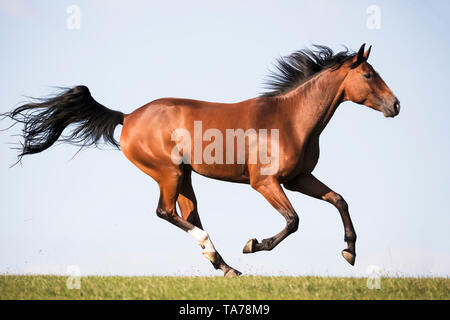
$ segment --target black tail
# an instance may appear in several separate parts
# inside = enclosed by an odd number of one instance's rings
[[[119,144],[114,138],[114,133],[115,127],[119,124],[123,124],[123,113],[111,110],[105,107],[94,100],[86,86],[77,86],[49,99],[38,99],[36,103],[30,103],[19,107],[3,115],[9,117],[19,123],[23,123],[24,127],[22,131],[22,135],[24,140],[20,149],[19,160],[25,155],[38,153],[45,150],[54,144],[57,140],[81,146],[97,145],[99,140],[103,137],[104,141],[113,145],[119,148]],[[74,125],[68,133],[63,136],[63,131],[71,125]]]

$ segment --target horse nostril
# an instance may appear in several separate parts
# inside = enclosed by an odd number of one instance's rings
[[[396,100],[396,102],[394,104],[393,108],[395,113],[398,114],[400,110],[400,104],[398,100]]]

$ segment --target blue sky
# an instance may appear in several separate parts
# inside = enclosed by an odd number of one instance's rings
[[[300,229],[271,252],[242,255],[242,247],[248,239],[272,236],[284,227],[284,220],[263,198],[248,186],[216,181],[198,176],[193,177],[201,218],[217,249],[229,264],[246,273],[264,274],[365,276],[368,266],[377,265],[390,275],[450,275],[448,184],[450,176],[448,81],[450,40],[448,36],[450,3],[446,1],[307,1],[80,1],[0,1],[0,88],[0,112],[8,111],[30,96],[44,96],[53,93],[52,86],[87,85],[96,100],[109,107],[127,113],[154,99],[169,96],[224,102],[240,101],[258,95],[263,89],[263,81],[276,58],[315,43],[328,45],[339,51],[343,44],[356,51],[363,42],[374,46],[369,60],[401,101],[402,111],[396,119],[388,119],[366,107],[347,102],[341,105],[321,137],[321,157],[314,173],[318,178],[345,197],[358,235],[356,267],[351,267],[339,254],[344,247],[343,229],[337,209],[328,204],[291,191],[287,194],[300,216]],[[9,168],[17,156],[9,143],[18,141],[19,126],[0,134],[0,273],[64,273],[68,265],[79,265],[82,274],[173,275],[220,275],[201,254],[200,246],[188,235],[155,215],[159,193],[156,183],[137,169],[117,150],[86,149],[71,160],[77,149],[69,145],[58,145],[40,154],[24,158],[23,165]],[[69,30],[66,25],[68,5],[78,5],[81,11],[81,29]],[[367,7],[377,4],[381,14],[381,29],[369,29]],[[0,127],[6,127],[11,123],[2,120]]]

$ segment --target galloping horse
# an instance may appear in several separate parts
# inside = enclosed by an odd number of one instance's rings
[[[25,155],[41,152],[59,140],[83,146],[96,145],[102,139],[119,148],[119,144],[114,138],[115,126],[123,124],[120,140],[120,148],[129,160],[158,183],[160,190],[159,202],[156,211],[157,215],[192,235],[202,247],[204,256],[211,261],[215,269],[221,269],[226,277],[239,276],[240,272],[228,265],[216,250],[207,232],[203,230],[197,209],[197,202],[191,182],[192,171],[208,177],[226,181],[250,184],[257,191],[286,219],[286,226],[281,232],[260,242],[253,238],[244,245],[243,253],[250,253],[272,249],[298,228],[299,218],[283,190],[282,185],[287,189],[299,192],[332,203],[340,213],[344,227],[347,246],[341,254],[353,266],[356,255],[355,247],[356,235],[349,213],[347,204],[343,197],[325,185],[312,174],[319,157],[319,136],[342,101],[350,101],[367,106],[381,112],[387,117],[395,117],[400,111],[399,101],[378,74],[367,61],[371,47],[366,52],[364,43],[356,54],[347,50],[334,54],[330,48],[316,45],[314,50],[301,50],[278,60],[277,71],[273,73],[269,85],[269,91],[255,98],[237,103],[225,104],[175,98],[166,98],[153,101],[128,114],[108,109],[94,100],[86,86],[78,86],[67,90],[57,96],[21,106],[5,115],[24,125],[22,146],[19,161]],[[250,155],[262,150],[262,144],[255,143],[247,133],[263,129],[266,134],[267,150],[270,154],[270,161],[250,161]],[[228,134],[230,129],[245,131],[244,142],[239,150],[238,145],[226,148],[226,163],[221,159],[219,150],[226,144],[220,137]],[[202,151],[206,141],[212,141],[214,136],[213,161],[202,161]],[[174,134],[179,128],[190,137],[181,143],[179,137]],[[204,135],[196,129],[199,123],[212,134]],[[176,202],[181,210],[181,217],[177,213]],[[72,125],[70,132],[63,134],[64,130]],[[268,139],[267,134],[270,130],[270,137],[278,139]]]

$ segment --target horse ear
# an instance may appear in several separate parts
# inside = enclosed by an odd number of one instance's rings
[[[366,43],[362,44],[357,54],[354,56],[352,66],[351,64],[351,68],[355,68],[361,64],[361,63],[365,61],[364,54],[365,54],[364,49],[365,51],[365,44]],[[370,53],[370,49],[369,48],[368,52],[369,50],[369,54]]]
[[[372,46],[370,46],[367,51],[365,51],[363,56],[366,61],[367,61],[371,51]]]

